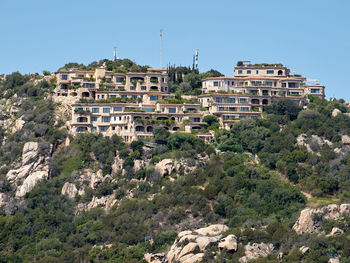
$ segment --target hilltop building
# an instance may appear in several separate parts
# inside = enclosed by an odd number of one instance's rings
[[[202,121],[206,115],[214,115],[218,117],[222,127],[229,130],[235,121],[248,118],[261,118],[264,106],[269,105],[274,98],[288,98],[304,106],[307,102],[307,95],[313,95],[324,97],[324,86],[317,84],[307,84],[306,78],[300,75],[290,75],[290,69],[280,64],[257,64],[255,65],[239,65],[234,68],[234,77],[216,77],[204,79],[202,83],[202,94],[191,98],[191,100],[176,100],[174,94],[170,94],[168,90],[168,78],[167,69],[162,68],[158,69],[149,68],[147,72],[140,72],[118,73],[107,71],[103,68],[98,68],[94,71],[68,70],[56,71],[57,85],[55,92],[55,100],[71,104],[72,108],[71,132],[74,134],[82,132],[100,132],[107,136],[115,134],[120,136],[127,142],[142,138],[152,137],[154,128],[158,126],[162,126],[171,132],[178,131],[194,134],[209,141],[213,134],[202,131],[206,123]]]

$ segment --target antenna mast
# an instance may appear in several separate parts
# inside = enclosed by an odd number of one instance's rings
[[[195,68],[198,72],[198,48],[195,52]]]
[[[162,68],[162,41],[163,33],[163,29],[160,29],[160,68]]]
[[[117,54],[117,47],[114,47],[114,61],[116,61],[118,59]]]

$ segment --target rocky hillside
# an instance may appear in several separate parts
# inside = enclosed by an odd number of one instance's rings
[[[342,100],[327,101],[311,97],[307,108],[303,109],[289,101],[277,101],[265,108],[264,119],[239,121],[229,132],[212,126],[216,138],[210,145],[190,134],[170,133],[162,127],[155,128],[153,140],[125,144],[118,136],[106,137],[95,134],[83,134],[73,137],[69,135],[69,107],[51,101],[51,95],[55,82],[53,77],[13,73],[0,82],[0,144],[0,262],[182,262],[350,262],[350,204],[350,123],[349,110]]]

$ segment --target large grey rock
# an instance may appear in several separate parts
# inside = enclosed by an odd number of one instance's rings
[[[102,173],[102,170],[98,170],[98,172],[97,173],[93,173],[91,176],[90,182],[90,186],[92,189],[96,189],[99,184],[104,180]]]
[[[333,220],[338,218],[342,215],[350,215],[350,204],[343,204],[339,206],[335,204],[330,204],[330,205],[314,209],[310,208],[306,208],[302,210],[299,217],[293,227],[297,234],[318,232],[322,220]],[[319,218],[319,221],[315,221],[315,218]]]
[[[175,241],[168,252],[166,258],[169,263],[178,262],[197,262],[202,260],[204,255],[205,250],[211,245],[217,244],[219,242],[223,243],[229,249],[234,248],[234,243],[231,243],[233,235],[228,236],[224,239],[221,239],[224,232],[228,230],[227,226],[219,224],[215,224],[210,226],[194,230],[189,230],[180,232],[177,237]]]
[[[335,108],[332,112],[332,117],[335,117],[342,113],[340,110]]]
[[[302,254],[304,254],[309,251],[309,247],[303,246],[299,248],[299,249]]]
[[[16,197],[22,197],[27,193],[33,189],[37,183],[43,180],[48,178],[48,171],[38,171],[31,173],[23,182],[23,184],[18,187],[16,193]]]
[[[149,263],[163,263],[167,262],[165,260],[165,254],[163,253],[157,253],[155,254],[147,253],[144,255],[144,259]]]
[[[237,249],[238,244],[237,243],[237,238],[236,236],[231,234],[232,235],[229,235],[225,238],[224,238],[219,242],[218,247],[220,249],[225,249],[229,251],[236,251]]]
[[[333,227],[329,235],[326,236],[334,236],[344,234],[344,231],[342,229],[335,227]]]
[[[16,197],[22,197],[28,192],[32,190],[37,183],[48,178],[49,168],[48,166],[49,156],[53,145],[49,145],[47,150],[40,150],[39,143],[35,142],[28,142],[24,144],[22,155],[22,159],[21,163],[17,164],[14,169],[9,170],[6,176],[9,182],[17,187],[16,192]]]
[[[61,193],[61,194],[66,196],[72,199],[75,197],[78,192],[77,188],[76,188],[75,184],[74,184],[67,182],[66,182],[62,188]]]
[[[170,159],[163,159],[163,160],[156,164],[155,166],[155,170],[162,176],[170,175],[171,174],[176,171],[178,167],[178,163],[177,162]]]
[[[245,256],[240,258],[239,260],[241,263],[245,263],[258,258],[261,257],[266,257],[270,254],[272,253],[273,249],[274,249],[273,244],[267,244],[263,243],[257,244],[259,243],[253,243],[251,246],[250,242],[248,245],[244,246],[245,252]]]
[[[342,143],[342,144],[346,145],[350,145],[350,136],[346,135],[344,135],[341,137]]]

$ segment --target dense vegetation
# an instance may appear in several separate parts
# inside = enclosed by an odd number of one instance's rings
[[[349,219],[345,218],[338,222],[328,221],[323,227],[328,230],[333,226],[341,224],[346,231],[344,235],[332,237],[314,235],[298,235],[291,229],[300,211],[309,202],[300,190],[308,192],[315,198],[344,202],[350,202],[350,153],[342,146],[341,136],[350,134],[350,118],[342,113],[332,118],[331,113],[336,108],[345,113],[350,110],[340,100],[328,101],[311,97],[306,111],[287,99],[278,101],[265,108],[264,119],[240,121],[229,131],[219,129],[217,117],[209,116],[205,118],[208,128],[215,131],[215,141],[208,145],[191,134],[171,133],[161,127],[155,129],[153,143],[140,141],[127,145],[117,136],[105,137],[101,135],[85,134],[70,138],[69,146],[59,146],[67,136],[62,121],[55,119],[54,112],[58,105],[48,99],[54,81],[41,80],[35,84],[32,76],[13,73],[0,86],[0,95],[18,106],[13,118],[26,120],[23,128],[14,133],[1,129],[0,161],[3,165],[0,171],[1,193],[13,194],[13,186],[6,182],[6,172],[20,157],[24,142],[31,141],[53,144],[54,149],[50,163],[50,177],[48,181],[39,184],[18,203],[12,214],[1,211],[0,220],[0,262],[142,262],[145,252],[162,252],[173,242],[179,230],[223,222],[229,226],[229,233],[234,233],[242,244],[250,242],[272,242],[276,248],[284,252],[283,262],[327,262],[331,255],[340,255],[345,263],[350,256]],[[112,178],[101,183],[96,189],[87,186],[83,195],[70,199],[60,194],[64,182],[76,183],[77,178],[83,170],[102,171],[103,175],[112,174],[112,166],[117,154],[123,161],[124,173],[118,171]],[[186,160],[188,166],[193,167],[191,172],[180,171],[165,177],[160,176],[153,167],[164,158]],[[93,197],[102,197],[115,194],[118,203],[108,211],[98,207],[77,213],[76,204],[90,202]],[[236,262],[243,252],[241,245],[235,254],[223,254],[216,262]],[[150,165],[135,172],[133,164],[141,160],[150,160]],[[297,137],[303,133],[312,151],[301,145],[297,145]],[[304,245],[310,247],[310,253],[302,255],[298,248]],[[278,262],[275,255],[256,262]],[[319,144],[312,135],[316,135],[332,144]],[[208,163],[203,166],[197,165],[200,158],[208,158]],[[216,261],[209,255],[206,262]],[[146,242],[145,237],[150,237],[154,242]],[[334,152],[335,147],[340,149],[341,154]],[[104,248],[108,243],[113,246]],[[197,77],[201,74],[193,73]]]

